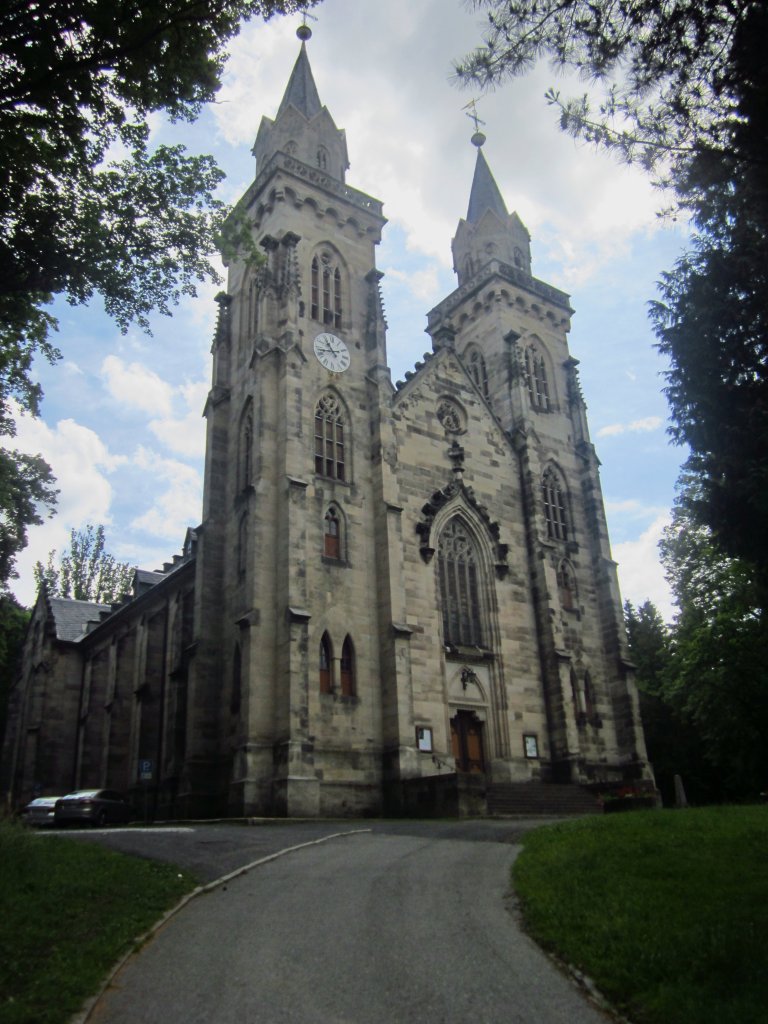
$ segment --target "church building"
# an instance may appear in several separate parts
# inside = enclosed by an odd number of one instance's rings
[[[2,786],[11,802],[88,787],[120,788],[151,816],[462,814],[517,808],[514,796],[535,793],[542,808],[564,792],[607,792],[628,784],[653,790],[626,641],[615,564],[611,558],[595,451],[590,439],[576,364],[568,349],[570,296],[532,275],[529,233],[516,213],[509,213],[475,134],[476,162],[467,208],[452,242],[457,287],[426,315],[432,349],[394,386],[390,376],[376,248],[385,225],[381,202],[347,184],[347,138],[320,99],[305,46],[311,31],[300,27],[301,49],[275,117],[263,117],[253,149],[256,176],[234,213],[246,219],[257,249],[229,257],[227,291],[219,295],[207,420],[204,496],[200,524],[187,532],[182,554],[156,572],[136,571],[133,593],[109,607],[39,595],[26,641],[23,669],[11,693]]]

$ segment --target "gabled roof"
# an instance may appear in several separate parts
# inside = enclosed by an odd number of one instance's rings
[[[504,200],[481,150],[478,150],[466,221],[472,223],[478,222],[486,210],[491,210],[504,220],[509,216]]]
[[[102,612],[111,612],[111,606],[90,602],[65,598],[49,598],[48,603],[54,620],[57,640],[78,641],[86,635],[88,624],[99,622]]]
[[[302,41],[300,52],[295,64],[277,114],[278,119],[288,106],[292,105],[303,114],[309,121],[321,111],[322,107],[312,73],[305,45]]]

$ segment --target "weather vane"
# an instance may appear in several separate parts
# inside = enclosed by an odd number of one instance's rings
[[[474,145],[478,147],[482,146],[486,139],[486,137],[480,129],[480,125],[486,124],[479,116],[477,112],[476,105],[476,101],[473,97],[462,109],[467,111],[466,116],[472,120],[474,125],[475,130],[471,140]]]

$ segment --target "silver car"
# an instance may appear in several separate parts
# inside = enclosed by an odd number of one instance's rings
[[[36,827],[52,827],[55,823],[55,804],[61,798],[58,796],[46,796],[34,799],[25,807],[22,813],[22,818],[26,824]]]
[[[124,824],[130,821],[133,816],[131,806],[125,796],[114,791],[104,789],[76,791],[58,799],[55,804],[55,824],[58,826],[70,823],[84,823],[99,827],[111,824]]]

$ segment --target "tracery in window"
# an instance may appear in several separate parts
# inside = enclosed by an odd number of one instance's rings
[[[543,354],[534,343],[525,348],[524,355],[524,374],[530,401],[533,408],[539,411],[549,411],[551,407],[550,389],[545,358]]]
[[[324,520],[324,557],[340,560],[342,548],[341,541],[341,522],[338,513],[335,508],[331,507],[326,513]]]
[[[550,466],[545,471],[542,478],[542,496],[547,530],[547,534],[550,539],[564,541],[569,538],[569,526],[565,488],[556,470]]]
[[[355,696],[356,691],[355,676],[355,660],[354,647],[348,634],[345,638],[342,649],[340,665],[340,684],[342,696]]]
[[[344,419],[342,407],[338,398],[331,393],[322,396],[317,405],[315,415],[315,472],[319,475],[341,481],[346,481]]]
[[[566,610],[575,610],[577,602],[577,591],[575,575],[572,564],[566,559],[560,562],[557,572],[557,584],[561,607]]]
[[[310,280],[310,317],[326,325],[340,328],[342,324],[343,303],[341,267],[329,251],[324,251],[312,258]]]
[[[465,646],[483,646],[483,635],[480,600],[479,561],[474,542],[460,517],[454,516],[442,530],[438,543],[438,568],[444,643]]]
[[[479,348],[473,345],[465,349],[464,359],[467,369],[475,384],[485,398],[489,398],[488,378],[485,360]]]
[[[319,688],[321,693],[332,693],[332,651],[331,642],[327,632],[325,632],[321,639],[319,647]]]
[[[243,490],[253,482],[253,414],[252,405],[249,401],[241,416],[239,436],[238,467],[238,489]]]

